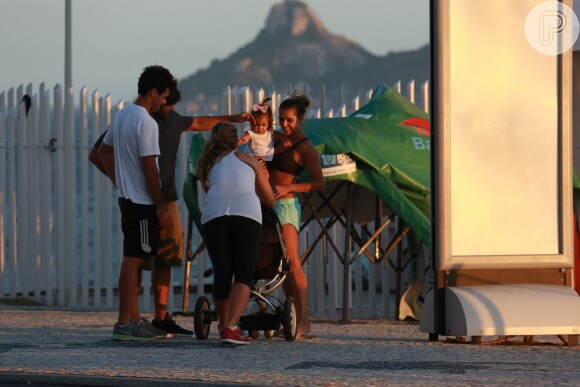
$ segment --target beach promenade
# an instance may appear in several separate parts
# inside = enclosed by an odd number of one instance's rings
[[[536,337],[537,345],[521,344],[521,338],[514,338],[509,345],[477,345],[448,343],[442,336],[439,342],[429,342],[426,334],[420,332],[417,323],[376,320],[355,320],[345,324],[335,320],[313,320],[312,336],[289,343],[281,339],[266,340],[262,336],[248,346],[229,346],[220,344],[214,323],[208,340],[199,341],[191,337],[178,337],[150,342],[115,342],[109,336],[117,313],[49,310],[45,308],[0,306],[0,385],[153,386],[374,386],[403,385],[580,385],[580,347],[567,347],[556,337]],[[175,317],[180,324],[192,328],[192,322],[189,318]]]

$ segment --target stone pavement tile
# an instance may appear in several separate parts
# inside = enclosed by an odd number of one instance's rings
[[[545,345],[475,345],[446,343],[443,337],[437,342],[428,342],[426,334],[420,332],[416,323],[373,320],[353,321],[347,324],[325,319],[313,320],[312,338],[288,342],[281,339],[265,340],[263,335],[248,346],[228,346],[220,344],[214,323],[208,340],[199,341],[194,338],[183,337],[139,343],[115,342],[109,338],[117,314],[110,312],[77,312],[40,309],[0,309],[0,373],[30,373],[44,375],[68,375],[91,378],[119,378],[127,382],[135,378],[152,381],[212,383],[242,383],[255,385],[306,386],[463,385],[467,384],[490,385],[577,385],[580,378],[578,347],[563,347],[557,337],[541,337]],[[179,324],[191,328],[191,319],[179,317]]]

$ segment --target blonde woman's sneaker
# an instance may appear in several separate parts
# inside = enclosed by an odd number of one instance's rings
[[[233,329],[226,327],[221,330],[220,334],[220,338],[222,343],[234,344],[238,344],[242,345],[251,343],[251,338],[244,336],[240,328]]]
[[[168,334],[172,334],[187,335],[192,336],[193,332],[184,328],[180,327],[167,313],[164,319],[160,320],[154,319],[151,324],[156,328],[168,333]]]
[[[162,339],[166,338],[171,337],[173,337],[166,332],[157,328],[150,323],[146,318],[141,318],[141,321],[140,326],[144,329],[150,332],[155,335],[156,335],[156,338]]]
[[[117,322],[114,326],[113,330],[112,339],[119,341],[151,341],[157,339],[157,335],[154,334],[145,329],[139,324],[132,320],[127,324],[121,325]]]

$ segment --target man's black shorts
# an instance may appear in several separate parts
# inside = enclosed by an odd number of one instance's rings
[[[123,257],[139,257],[144,258],[156,255],[159,236],[159,223],[154,205],[145,205],[133,203],[129,199],[119,198],[118,201],[121,213],[121,224],[124,237],[123,246]]]

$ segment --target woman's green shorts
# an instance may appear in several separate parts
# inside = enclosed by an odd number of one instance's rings
[[[292,224],[296,228],[297,232],[300,230],[301,216],[301,207],[298,198],[285,198],[281,199],[277,199],[274,209],[277,215],[281,225]]]

